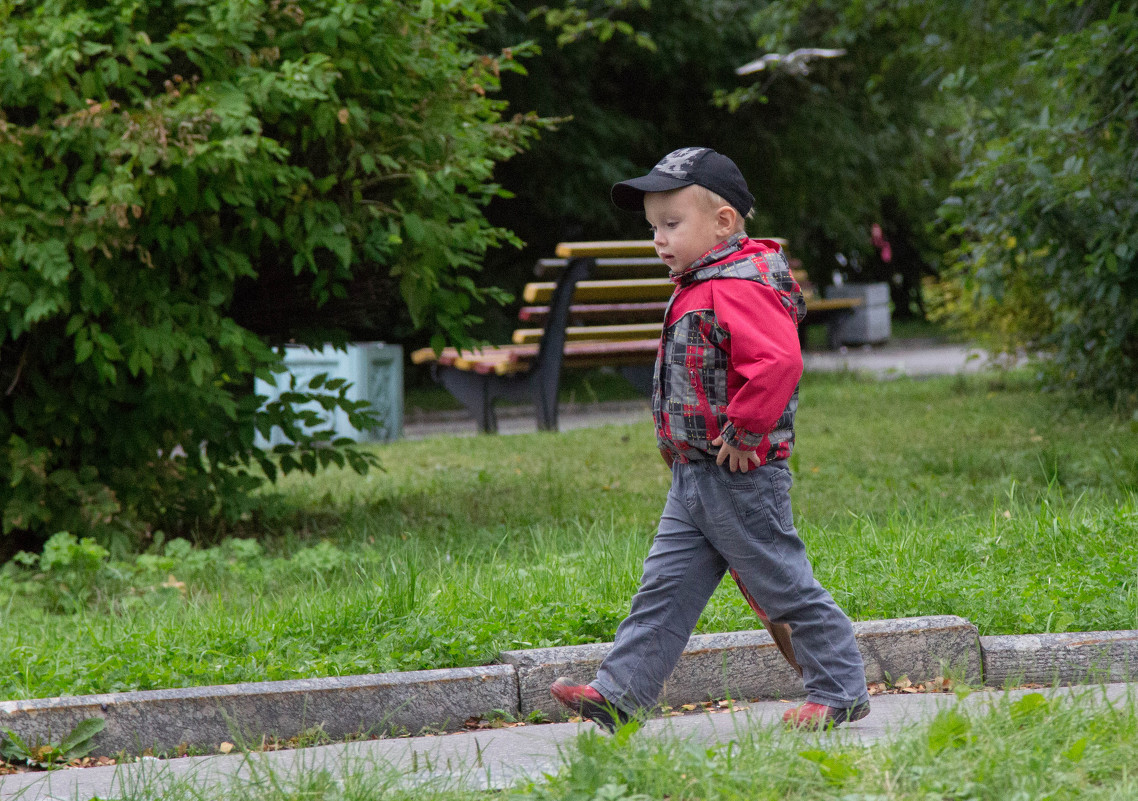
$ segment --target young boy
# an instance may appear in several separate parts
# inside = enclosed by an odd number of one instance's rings
[[[610,195],[618,208],[644,212],[653,232],[655,249],[678,285],[668,305],[654,379],[653,408],[659,448],[674,478],[629,616],[619,625],[614,645],[589,686],[558,678],[550,692],[563,705],[611,731],[639,711],[651,708],[684,649],[702,611],[727,570],[731,569],[752,605],[761,607],[774,624],[789,624],[795,660],[801,667],[808,702],[787,712],[783,719],[792,726],[816,728],[862,719],[869,710],[864,668],[849,620],[815,578],[793,524],[789,493],[792,479],[786,461],[791,454],[802,360],[796,329],[806,307],[777,242],[748,239],[743,228],[755,202],[737,166],[730,159],[707,148],[686,148],[669,153],[645,176],[615,184]]]

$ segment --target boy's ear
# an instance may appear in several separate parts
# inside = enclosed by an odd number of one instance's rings
[[[737,226],[739,215],[738,211],[734,207],[725,204],[717,209],[716,216],[717,233],[724,235],[734,232]]]

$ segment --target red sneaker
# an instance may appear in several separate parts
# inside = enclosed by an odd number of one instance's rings
[[[611,733],[629,720],[631,716],[616,707],[591,686],[574,684],[570,679],[561,676],[550,687],[551,694],[554,699],[583,718],[590,719]]]
[[[813,731],[834,727],[843,723],[852,722],[859,720],[867,716],[871,710],[868,702],[848,708],[831,707],[813,702],[808,702],[800,706],[789,710],[783,715],[783,722],[794,728]]]

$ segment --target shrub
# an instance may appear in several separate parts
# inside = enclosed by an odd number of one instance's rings
[[[360,452],[316,447],[327,431],[300,438],[298,451],[274,461],[253,447],[254,425],[296,424],[297,414],[280,405],[256,423],[252,379],[280,365],[272,342],[344,340],[343,326],[320,315],[362,284],[380,288],[386,304],[370,310],[371,330],[394,325],[397,294],[412,324],[431,328],[436,344],[464,337],[473,301],[496,293],[478,289],[471,275],[486,248],[516,240],[485,221],[480,208],[500,191],[491,179],[494,164],[519,150],[540,124],[534,117],[502,118],[503,104],[490,98],[501,72],[517,68],[516,52],[482,55],[468,42],[497,0],[360,2],[356,0],[109,0],[102,2],[0,0],[0,460],[0,559],[20,539],[40,542],[54,530],[142,540],[158,526],[174,534],[223,515],[231,521],[246,511],[245,496],[277,468],[311,470],[331,462],[368,466]],[[316,383],[296,391],[357,414],[340,387]]]
[[[1038,34],[1010,52],[1009,77],[984,99],[974,99],[960,135],[964,165],[956,184],[957,194],[942,207],[941,217],[956,245],[943,315],[1004,352],[1026,349],[1051,355],[1043,364],[1051,382],[1128,408],[1138,408],[1138,163],[1133,156],[1138,149],[1138,16],[1114,10],[1105,18],[1080,26],[1090,9],[1076,3],[1056,3],[1052,12],[1069,15],[1057,36]],[[949,80],[949,88],[970,92],[971,77],[962,72]]]

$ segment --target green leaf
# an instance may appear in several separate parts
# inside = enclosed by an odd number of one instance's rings
[[[90,339],[86,330],[81,330],[75,338],[75,364],[83,364],[92,354],[94,350],[94,344]]]
[[[641,729],[643,724],[639,718],[633,717],[616,729],[613,736],[613,740],[618,747],[626,746],[632,737]]]
[[[67,759],[85,756],[93,747],[92,739],[105,729],[106,721],[101,718],[87,718],[80,722],[75,727],[60,743],[59,749]]]
[[[1013,720],[1022,720],[1038,713],[1044,713],[1049,709],[1048,700],[1040,693],[1028,693],[1010,705],[1010,715]]]
[[[404,216],[403,221],[404,228],[411,241],[417,243],[424,241],[426,234],[426,230],[422,220],[417,214],[409,213]]]
[[[1089,738],[1085,736],[1078,740],[1065,750],[1062,755],[1071,762],[1077,762],[1081,761],[1089,743]]]
[[[31,751],[25,741],[16,733],[8,729],[1,729],[5,738],[0,738],[0,756],[3,756],[6,760],[13,761],[25,760],[31,757]]]
[[[931,752],[936,754],[948,749],[962,748],[972,741],[971,730],[971,721],[955,709],[951,709],[940,712],[929,727],[927,738],[928,746]]]
[[[799,752],[799,756],[818,765],[819,771],[823,778],[832,785],[840,785],[851,779],[860,775],[860,771],[854,763],[854,757],[850,754],[832,754],[826,751],[814,749]]]

